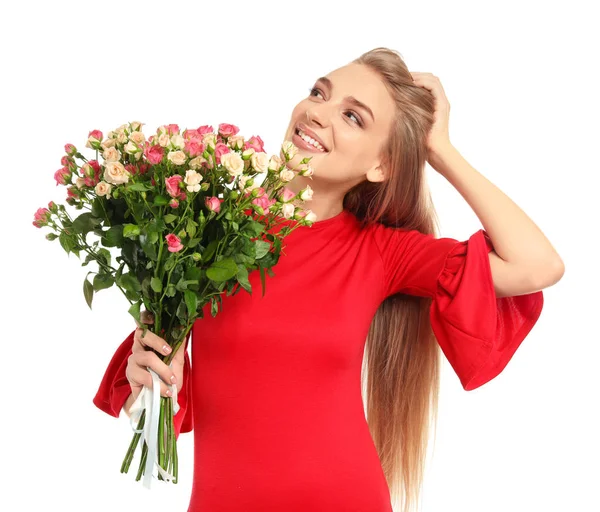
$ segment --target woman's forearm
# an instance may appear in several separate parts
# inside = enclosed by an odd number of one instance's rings
[[[526,215],[524,211],[495,185],[470,165],[453,145],[447,144],[428,160],[431,166],[453,185],[474,211],[494,245],[494,250],[500,258],[509,263],[513,268],[517,266],[535,273],[535,280],[540,283],[557,281],[564,271],[564,265],[559,255],[546,237],[533,221]]]

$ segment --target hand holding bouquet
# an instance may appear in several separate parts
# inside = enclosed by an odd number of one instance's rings
[[[223,294],[234,295],[242,289],[253,293],[247,276],[253,269],[260,272],[263,295],[266,291],[265,272],[274,277],[271,268],[278,262],[284,238],[300,225],[310,225],[316,220],[313,212],[296,205],[313,197],[309,185],[296,195],[284,185],[298,175],[311,176],[310,158],[303,159],[298,170],[286,166],[298,149],[288,140],[282,144],[279,156],[268,156],[258,135],[245,140],[234,125],[221,123],[216,134],[210,125],[181,131],[176,124],[162,125],[148,140],[142,131],[142,123],[132,122],[119,127],[104,138],[99,130],[90,131],[85,145],[96,152],[95,159],[88,160],[71,144],[66,145],[61,167],[54,175],[57,185],[67,186],[66,204],[84,212],[72,219],[64,205],[52,202],[35,212],[33,226],[52,228],[46,239],[57,240],[67,253],[86,254],[82,266],[95,262],[98,268],[87,273],[83,285],[84,298],[91,309],[94,293],[116,284],[130,303],[129,312],[140,326],[142,307],[154,318],[150,331],[165,340],[171,348],[170,354],[157,353],[168,366],[198,318],[202,318],[204,306],[210,303],[212,317],[217,315]],[[145,436],[137,481],[145,473],[144,485],[150,487],[153,468],[157,464],[158,478],[177,483],[177,455],[173,416],[178,410],[176,386],[171,397],[160,397],[160,382],[157,374],[149,367],[153,388],[143,388],[131,408],[131,422],[137,421],[137,428],[120,470],[127,472],[141,434]],[[278,221],[295,220],[277,231]],[[117,249],[118,255],[113,258],[109,248]],[[91,233],[98,239],[87,240]]]

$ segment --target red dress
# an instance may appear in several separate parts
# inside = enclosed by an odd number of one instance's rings
[[[392,512],[389,491],[365,417],[360,382],[364,343],[374,314],[384,298],[399,292],[433,298],[430,319],[439,344],[465,390],[471,390],[491,380],[501,372],[540,316],[543,303],[542,292],[496,299],[488,258],[493,245],[484,230],[477,231],[466,242],[378,225],[362,229],[353,214],[346,210],[335,217],[300,227],[284,239],[284,253],[273,270],[276,276],[266,278],[266,293],[263,299],[259,271],[250,272],[253,295],[241,289],[236,296],[223,297],[223,308],[214,319],[207,304],[204,318],[197,320],[192,330],[192,363],[185,353],[184,385],[177,398],[182,409],[175,417],[176,432],[194,432],[194,468],[192,493],[188,512],[234,512],[301,511]],[[133,335],[133,330],[111,359],[94,400],[96,407],[117,418],[130,391],[125,372]]]

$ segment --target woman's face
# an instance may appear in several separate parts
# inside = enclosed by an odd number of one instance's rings
[[[333,71],[315,82],[309,95],[298,103],[292,112],[285,139],[293,142],[299,149],[298,153],[287,165],[291,168],[298,165],[303,158],[312,157],[310,164],[314,170],[313,181],[305,181],[298,175],[294,182],[302,181],[302,185],[308,183],[314,188],[340,187],[345,191],[366,179],[370,181],[382,181],[386,176],[380,167],[379,153],[388,136],[393,120],[395,107],[392,98],[377,74],[366,66],[352,63]],[[327,151],[303,148],[297,132],[299,124],[315,133]],[[350,97],[354,98],[365,105],[356,105]]]

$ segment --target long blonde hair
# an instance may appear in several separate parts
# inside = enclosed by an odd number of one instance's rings
[[[429,319],[429,310],[433,299],[397,294],[386,298],[375,313],[366,342],[362,378],[362,386],[368,424],[387,480],[393,502],[401,501],[402,512],[408,512],[420,499],[430,429],[437,421],[441,351],[434,336]],[[343,206],[353,212],[362,223],[380,222],[388,226],[416,229],[425,234],[439,235],[439,223],[426,180],[425,172],[427,135],[434,121],[434,98],[428,90],[413,84],[409,70],[398,52],[381,46],[363,54],[352,62],[365,65],[379,74],[395,102],[397,114],[381,156],[389,171],[388,179],[382,182],[363,181],[346,193]]]

